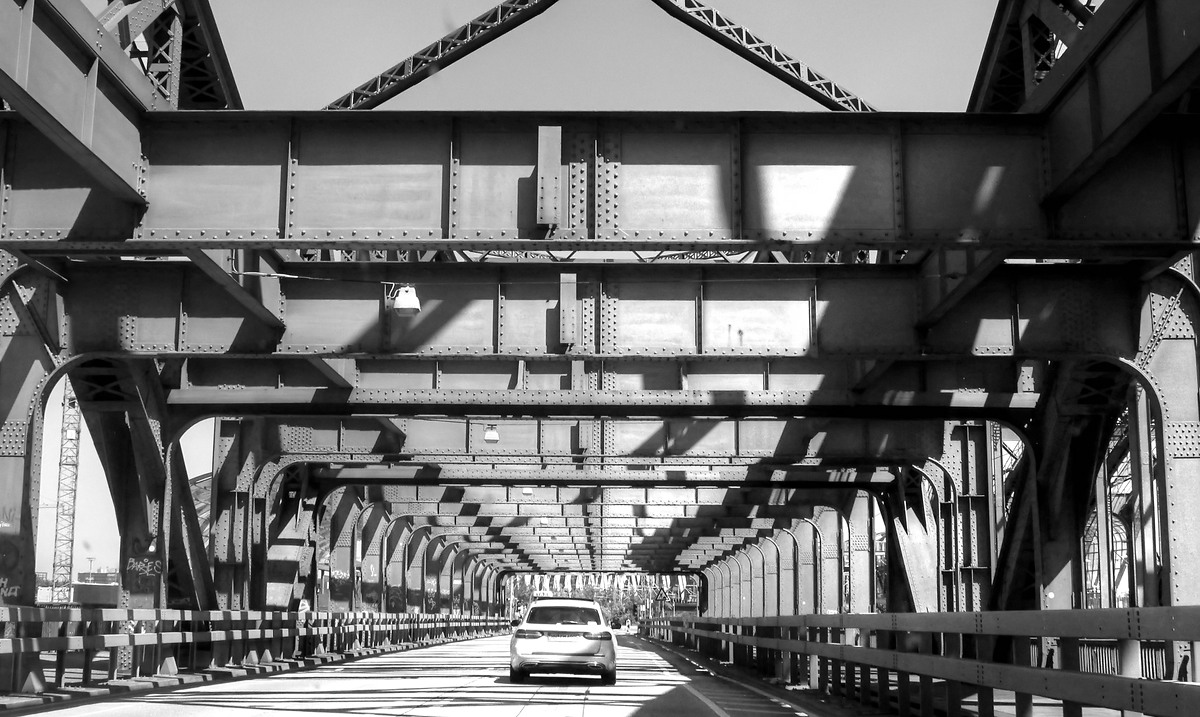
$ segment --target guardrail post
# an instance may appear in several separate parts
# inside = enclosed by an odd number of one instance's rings
[[[1058,648],[1060,665],[1063,670],[1079,671],[1080,665],[1080,648],[1078,639],[1064,637],[1059,640]],[[1082,717],[1082,705],[1074,702],[1063,701],[1062,708],[1063,717]]]
[[[921,717],[934,717],[934,694],[932,677],[922,674],[919,678],[919,693]],[[933,654],[933,634],[929,632],[917,633],[920,654],[928,655]]]
[[[868,665],[862,664],[858,666],[859,674],[858,695],[860,703],[864,705],[870,705],[872,702],[870,685],[872,668]]]
[[[1139,640],[1129,639],[1118,640],[1118,666],[1120,676],[1136,679],[1141,679],[1143,675],[1141,644]],[[1141,717],[1141,712],[1123,711],[1123,717]]]
[[[810,686],[822,693],[827,692],[829,688],[828,667],[828,660],[815,653],[809,656],[809,678]],[[827,643],[828,628],[811,629],[813,642]]]
[[[1032,662],[1031,655],[1031,643],[1029,638],[1017,636],[1012,639],[1012,663],[1016,666],[1031,666]],[[1032,694],[1017,692],[1014,697],[1014,711],[1015,717],[1033,717],[1033,705]]]
[[[911,688],[911,674],[907,672],[897,671],[896,677],[897,687],[897,711],[900,717],[909,717],[911,713],[911,703],[912,699]]]
[[[948,680],[945,682],[946,700],[946,709],[947,717],[962,717],[962,684],[954,680]]]
[[[831,673],[830,678],[830,693],[836,695],[846,695],[846,688],[844,680],[845,664],[840,658],[833,658],[829,660]],[[843,635],[841,628],[828,628],[828,643],[841,643]]]
[[[56,651],[55,664],[55,670],[52,680],[52,684],[56,686],[61,686],[63,681],[66,665],[67,650],[64,649]],[[71,636],[72,632],[70,629],[70,620],[65,619],[60,622],[58,632],[59,637],[66,637]]]
[[[877,682],[876,699],[875,703],[878,708],[882,710],[886,710],[890,709],[890,693],[891,689],[890,685],[891,679],[890,671],[887,668],[881,667],[877,669]]]
[[[174,645],[166,645],[159,642],[155,647],[155,675],[172,676],[178,674],[177,651],[178,647]],[[163,611],[161,619],[153,622],[155,632],[159,634],[166,632],[174,632],[179,630],[178,612],[172,611]]]

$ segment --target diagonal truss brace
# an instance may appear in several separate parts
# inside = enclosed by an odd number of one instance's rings
[[[662,8],[692,25],[705,34],[728,46],[736,53],[761,67],[830,110],[837,111],[871,112],[876,110],[863,100],[813,70],[806,64],[791,57],[775,46],[762,40],[745,28],[733,22],[715,10],[706,6],[697,0],[653,0]]]
[[[449,65],[481,46],[503,35],[553,5],[556,0],[506,0],[500,4],[328,105],[325,109],[372,109],[426,78],[433,72]]]
[[[447,66],[547,9],[557,0],[506,0],[501,4],[328,105],[324,109],[372,109],[426,78],[434,71]],[[744,58],[761,67],[830,110],[838,111],[871,112],[875,109],[861,99],[754,34],[696,0],[653,0],[662,8],[727,46]]]

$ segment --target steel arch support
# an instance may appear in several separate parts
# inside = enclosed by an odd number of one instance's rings
[[[353,552],[355,560],[355,572],[357,585],[355,610],[383,611],[382,594],[381,546],[384,534],[391,521],[388,503],[373,499],[359,514],[359,524],[355,532],[355,548]]]
[[[34,606],[36,598],[36,543],[44,406],[54,365],[43,343],[32,316],[23,303],[13,279],[18,264],[11,255],[0,251],[0,265],[4,275],[0,287],[0,360],[6,368],[0,375],[0,488],[0,555],[4,558],[0,573],[0,606]],[[4,655],[0,660],[0,674],[11,675],[12,681],[8,688],[20,692],[41,692],[47,686],[40,663]]]
[[[249,419],[218,419],[214,434],[214,457],[211,504],[212,522],[211,549],[213,578],[219,609],[251,609],[254,591],[252,584],[253,545],[262,543],[255,540],[253,516],[255,501],[250,489],[260,466],[266,461],[262,420]],[[265,567],[266,555],[259,567]],[[262,592],[267,592],[264,579]]]
[[[344,487],[335,489],[326,495],[322,501],[318,538],[318,567],[321,572],[320,585],[322,594],[319,599],[319,609],[343,611],[349,611],[354,587],[352,572],[351,537],[361,506],[361,500],[356,491]]]

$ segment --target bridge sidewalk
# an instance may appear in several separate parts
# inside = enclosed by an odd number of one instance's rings
[[[804,685],[786,683],[781,680],[768,678],[730,663],[717,661],[685,648],[654,639],[639,637],[643,641],[674,654],[703,670],[779,701],[787,702],[807,717],[871,717],[898,714],[897,692],[893,685],[889,710],[879,708],[873,688],[867,701],[819,692]],[[1015,692],[996,690],[994,694],[994,717],[1016,717]],[[1062,702],[1035,696],[1031,717],[1060,717],[1064,714]],[[935,681],[933,686],[934,698],[933,713],[939,716],[947,715],[945,689],[944,682]],[[1123,717],[1120,710],[1084,706],[1081,713],[1082,717]],[[972,693],[964,696],[961,714],[965,717],[980,717],[977,697]],[[910,676],[910,695],[919,695],[919,676]],[[920,703],[913,701],[909,714],[915,716],[922,714]]]

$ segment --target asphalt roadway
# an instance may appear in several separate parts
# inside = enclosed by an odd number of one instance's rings
[[[197,717],[223,715],[369,715],[441,717],[660,717],[824,717],[779,699],[768,691],[723,678],[682,656],[632,636],[622,635],[618,641],[618,682],[614,685],[602,685],[598,676],[533,675],[520,685],[508,680],[508,636],[492,637],[387,654],[300,671],[249,679],[206,684],[161,692],[142,692],[55,710],[51,714],[72,717],[87,715]]]

